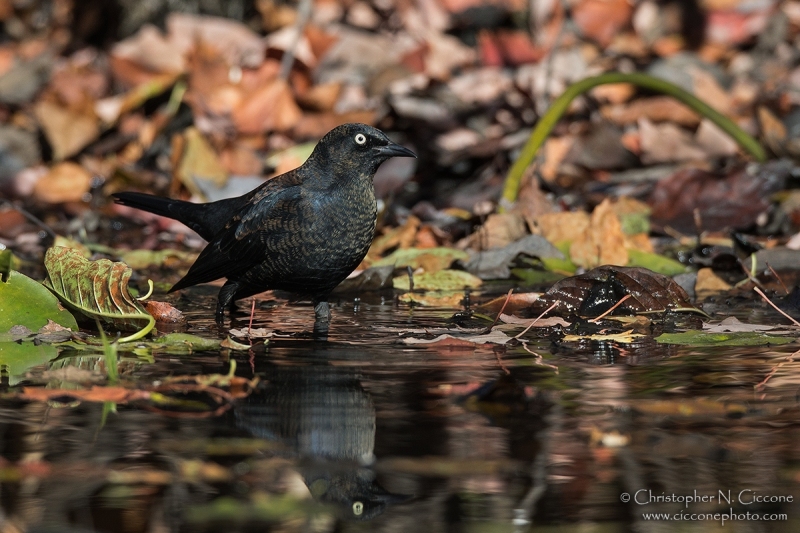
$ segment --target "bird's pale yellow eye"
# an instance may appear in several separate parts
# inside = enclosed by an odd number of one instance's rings
[[[363,513],[364,507],[363,503],[359,501],[357,501],[353,504],[352,508],[353,512],[354,515],[359,516]]]
[[[366,142],[366,137],[364,134],[358,133],[360,134],[356,134],[355,139],[354,137],[356,143],[360,145],[364,145]]]

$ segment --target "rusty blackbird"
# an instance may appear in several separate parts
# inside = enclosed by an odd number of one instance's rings
[[[376,202],[372,179],[379,166],[391,157],[416,157],[412,151],[393,142],[381,131],[368,125],[352,123],[336,127],[321,139],[306,162],[296,169],[271,179],[243,196],[202,204],[198,204],[132,192],[115,193],[116,202],[178,220],[209,241],[186,275],[171,288],[170,292],[221,278],[228,278],[219,293],[215,317],[218,324],[223,324],[225,307],[234,308],[234,301],[271,289],[288,291],[311,299],[315,307],[316,322],[329,323],[330,311],[327,299],[329,293],[357,267],[366,254],[372,241],[376,224]]]

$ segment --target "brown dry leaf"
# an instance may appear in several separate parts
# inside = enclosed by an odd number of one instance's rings
[[[208,180],[220,187],[224,185],[228,177],[227,172],[220,162],[216,153],[209,143],[195,127],[186,128],[184,147],[180,162],[176,169],[175,174],[187,188],[195,194],[199,194],[200,192],[194,180],[198,178]]]
[[[185,53],[199,42],[206,43],[218,49],[229,65],[254,68],[262,63],[265,55],[266,45],[263,39],[259,35],[242,23],[227,18],[207,16],[177,12],[173,12],[168,15],[166,23],[169,40],[173,47],[181,50]]]
[[[616,265],[621,266],[628,263],[628,253],[625,247],[625,239],[619,219],[614,211],[610,201],[607,197],[601,204],[597,206],[592,214],[588,228],[570,245],[570,257],[575,264],[586,268],[590,268],[601,265]]]
[[[695,135],[696,144],[710,157],[727,157],[736,155],[738,151],[738,144],[727,134],[711,121],[707,119],[703,119]]]
[[[125,403],[138,400],[146,400],[150,398],[150,392],[141,390],[132,389],[128,389],[121,387],[112,387],[94,386],[87,390],[85,389],[78,390],[74,389],[48,389],[33,387],[24,387],[22,393],[18,395],[22,399],[32,401],[46,401],[57,400],[62,401],[68,399],[81,401]]]
[[[540,188],[535,165],[531,165],[525,173],[522,178],[517,201],[509,212],[520,214],[525,220],[530,227],[535,227],[535,220],[541,215],[554,212],[556,208],[552,200]]]
[[[695,284],[695,292],[698,300],[703,300],[709,297],[720,293],[729,291],[732,286],[717,276],[711,268],[701,268],[697,273],[697,278]]]
[[[76,154],[99,136],[100,132],[97,118],[92,111],[74,111],[48,101],[41,101],[34,106],[34,112],[53,150],[53,158],[58,161]]]
[[[468,246],[478,251],[497,248],[501,248],[518,240],[527,234],[526,222],[520,214],[512,213],[505,213],[501,214],[493,214],[489,215],[483,225],[467,238]]]
[[[625,247],[629,250],[639,250],[648,253],[655,253],[655,248],[647,233],[638,233],[633,235],[625,235]]]
[[[713,74],[698,67],[693,67],[689,70],[693,83],[693,94],[721,113],[725,114],[729,114],[731,109],[731,98],[727,91],[720,86]]]
[[[375,239],[372,244],[368,253],[367,258],[372,261],[376,260],[384,254],[388,250],[395,248],[403,249],[412,247],[421,223],[420,219],[413,215],[409,215],[405,223],[401,226],[389,229],[381,236]]]
[[[284,80],[274,79],[269,83],[265,85],[255,92],[246,96],[244,100],[234,109],[232,115],[233,121],[239,132],[246,134],[259,134],[270,131],[285,131],[294,127],[302,117],[302,113],[295,101],[290,88]]]
[[[219,156],[222,165],[230,175],[238,175],[249,176],[258,175],[262,173],[264,166],[263,161],[254,150],[239,143],[237,143],[222,150]],[[293,169],[303,163],[300,161]],[[275,172],[278,174],[283,172]]]
[[[36,182],[33,192],[35,199],[47,203],[77,202],[82,201],[84,195],[90,191],[92,175],[80,165],[70,162],[63,162],[52,167],[49,172]]]
[[[560,317],[527,318],[522,318],[504,313],[499,316],[500,321],[506,324],[537,327],[541,328],[559,326],[568,327],[572,324]]]
[[[163,302],[151,300],[146,300],[143,304],[148,313],[149,313],[155,318],[157,323],[164,324],[184,324],[186,319],[182,312],[167,302]]]
[[[635,123],[643,117],[653,122],[663,122],[667,121],[690,127],[696,127],[700,121],[700,116],[685,105],[668,96],[655,96],[647,98],[638,99],[628,104],[604,105],[600,110],[601,115],[608,120],[619,125],[626,125]]]
[[[331,111],[336,103],[341,92],[342,86],[341,82],[331,82],[312,86],[311,88],[298,97],[299,102],[304,106],[311,109],[319,111]]]
[[[157,27],[146,24],[134,35],[114,45],[111,51],[112,57],[126,60],[148,71],[155,73],[180,73],[186,69],[185,54],[189,50],[176,46],[167,39]]]
[[[761,132],[765,142],[772,152],[776,154],[785,154],[785,145],[787,137],[787,131],[785,126],[782,121],[775,116],[769,109],[764,106],[759,106],[758,111],[758,118],[761,128]]]
[[[305,33],[298,38],[297,33],[294,27],[290,26],[274,32],[267,36],[266,41],[268,50],[274,50],[284,54],[287,49],[292,49],[294,54],[295,60],[311,70],[317,66],[318,60],[313,51],[309,40]],[[277,55],[271,52],[270,57]]]
[[[576,138],[572,134],[559,137],[552,137],[547,140],[543,148],[543,162],[541,166],[541,172],[542,176],[547,182],[554,182],[558,175],[559,167],[575,143]]]
[[[441,235],[437,234],[436,228],[428,225],[422,225],[420,228],[415,237],[414,247],[419,248],[432,248],[440,246],[442,244],[441,240],[445,237]]]
[[[642,153],[641,158],[643,163],[649,164],[682,161],[703,160],[706,156],[705,152],[697,146],[695,141],[690,133],[671,123],[655,124],[646,119],[639,119],[639,126]]]
[[[425,72],[432,79],[448,79],[453,71],[457,68],[473,64],[476,59],[475,51],[461,42],[458,38],[440,32],[428,31],[425,40],[428,46],[427,54],[425,58]]]
[[[542,236],[552,243],[557,243],[567,241],[573,242],[586,232],[589,226],[590,220],[589,214],[583,211],[576,211],[572,212],[548,213],[536,218],[536,223]]]
[[[510,297],[505,295],[496,298],[477,307],[481,312],[498,313],[505,303],[504,313],[515,314],[522,310],[528,309],[533,303],[539,299],[542,293],[528,292],[523,293],[512,293]]]
[[[590,91],[593,97],[599,100],[608,102],[612,104],[621,104],[631,99],[636,93],[636,88],[634,85],[626,83],[614,83],[597,86]]]
[[[608,46],[616,35],[624,28],[630,24],[633,8],[629,0],[583,0],[572,8],[572,19],[583,35],[595,41],[602,47]]]
[[[536,46],[531,40],[528,33],[521,31],[501,30],[494,35],[495,41],[500,49],[506,65],[517,66],[528,63],[535,63],[540,61],[545,55],[545,49]]]

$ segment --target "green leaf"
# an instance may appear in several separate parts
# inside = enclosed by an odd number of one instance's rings
[[[564,259],[554,258],[540,258],[542,263],[546,269],[552,272],[561,273],[567,275],[573,274],[577,271],[577,267],[570,258],[570,251],[571,241],[562,241],[553,244],[557,249],[561,251],[564,256]]]
[[[167,262],[176,262],[182,264],[189,264],[196,259],[197,254],[193,253],[167,249],[161,250],[153,250],[138,249],[134,250],[121,250],[115,251],[119,256],[130,268],[139,270],[154,266],[162,266]]]
[[[7,281],[0,281],[0,333],[5,333],[14,326],[21,325],[33,331],[37,331],[51,320],[63,326],[78,331],[78,326],[73,316],[59,305],[57,298],[40,283],[14,270],[10,270]]]
[[[221,341],[217,339],[206,338],[195,335],[184,333],[170,333],[154,339],[153,344],[154,348],[162,346],[166,347],[170,353],[190,353],[198,351],[219,350]]]
[[[392,266],[399,268],[410,266],[415,269],[421,266],[431,267],[431,262],[435,262],[438,267],[431,270],[439,270],[448,268],[455,260],[466,260],[470,257],[465,251],[452,248],[442,247],[436,247],[434,248],[409,248],[396,250],[388,256],[372,263],[371,267]]]
[[[62,247],[54,247],[47,250],[45,257],[45,267],[49,275],[44,283],[70,309],[91,319],[98,319],[119,329],[134,328],[142,328],[136,334],[118,340],[124,342],[139,339],[151,331],[155,324],[155,320],[131,294],[128,285],[132,271],[127,265],[105,259],[90,261],[81,256],[79,251]]]
[[[0,244],[0,281],[5,281],[11,270],[19,270],[21,262],[9,249],[6,249]]]
[[[643,267],[658,273],[669,276],[673,276],[687,272],[687,267],[681,263],[670,258],[657,254],[645,252],[634,249],[628,249],[629,260],[627,266],[638,267]]]
[[[441,271],[429,273],[427,272],[413,276],[415,290],[454,291],[459,291],[465,288],[476,288],[482,284],[482,280],[475,276],[464,271],[448,270],[441,270]],[[393,285],[395,289],[404,290],[409,291],[409,280],[408,276],[400,276],[393,279]]]
[[[795,341],[795,337],[784,337],[755,332],[710,333],[698,330],[677,333],[665,333],[655,338],[658,343],[686,345],[696,347],[715,346],[713,347],[726,346],[747,346],[780,345],[787,344]]]
[[[512,275],[519,279],[526,285],[538,285],[551,284],[564,278],[564,275],[554,272],[548,270],[546,271],[536,269],[522,268],[513,268],[511,271]]]
[[[0,364],[9,375],[9,385],[14,385],[20,380],[19,376],[23,375],[29,368],[42,364],[54,359],[58,356],[58,349],[53,345],[44,343],[36,345],[32,342],[0,342]]]

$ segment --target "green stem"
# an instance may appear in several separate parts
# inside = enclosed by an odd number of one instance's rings
[[[672,96],[699,114],[709,119],[731,137],[757,161],[766,161],[766,152],[759,142],[745,132],[731,120],[693,95],[672,83],[641,73],[622,73],[612,72],[585,79],[570,85],[562,95],[557,98],[536,125],[522,151],[506,176],[501,202],[501,208],[510,206],[516,201],[522,176],[527,168],[533,161],[538,151],[574,98],[599,85],[614,83],[628,83]]]

